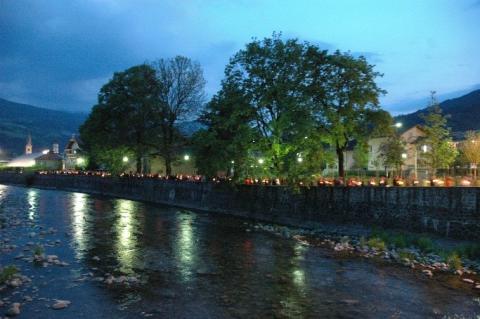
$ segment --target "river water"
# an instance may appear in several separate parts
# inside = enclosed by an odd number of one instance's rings
[[[22,302],[20,317],[29,318],[385,318],[475,318],[480,312],[480,294],[465,285],[452,283],[448,280],[429,279],[419,273],[406,268],[351,256],[338,256],[326,248],[307,246],[293,239],[287,239],[262,231],[251,231],[253,221],[214,214],[193,212],[127,200],[100,197],[80,193],[23,188],[0,185],[0,244],[2,248],[0,262],[2,266],[15,264],[22,274],[31,278],[32,282],[15,289],[9,288],[0,291],[0,297],[8,302]],[[42,247],[45,255],[57,255],[60,261],[69,263],[63,266],[51,264],[39,265],[31,262],[32,252],[36,246]],[[50,309],[54,299],[70,300],[70,306],[62,310]],[[0,315],[9,307],[6,303],[0,310]]]

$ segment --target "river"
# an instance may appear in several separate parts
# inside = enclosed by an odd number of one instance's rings
[[[326,248],[310,246],[251,227],[254,221],[215,214],[191,212],[176,208],[77,193],[0,185],[0,245],[2,249],[0,265],[16,265],[23,275],[30,277],[32,281],[17,288],[0,288],[0,297],[6,302],[0,309],[0,314],[8,309],[8,302],[22,302],[20,318],[277,318],[476,318],[480,313],[480,295],[472,289],[429,278],[407,268],[352,256],[338,256]],[[38,246],[47,255],[56,255],[61,263],[34,263],[31,256]],[[63,310],[50,309],[55,299],[70,300],[71,304]]]

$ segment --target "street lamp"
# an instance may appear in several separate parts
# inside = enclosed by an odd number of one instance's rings
[[[123,156],[122,161],[123,163],[127,163],[129,160],[130,159],[126,156]]]
[[[263,158],[259,158],[261,159],[258,159],[258,163],[260,164],[263,164],[264,163],[264,159]]]
[[[77,165],[81,166],[82,165],[85,163],[85,159],[81,157],[78,157],[76,161]]]
[[[184,159],[185,161],[189,161],[190,160],[190,156],[187,154],[188,155],[184,155]]]

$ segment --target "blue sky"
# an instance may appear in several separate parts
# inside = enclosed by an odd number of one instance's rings
[[[297,1],[265,0],[206,0],[148,1],[92,0],[74,1],[52,0],[0,0],[0,97],[12,100],[50,108],[87,112],[95,102],[98,90],[115,72],[143,62],[182,54],[200,62],[208,82],[206,89],[209,96],[217,91],[228,59],[254,37],[263,38],[278,30],[286,37],[293,37],[319,44],[323,48],[331,50],[338,49],[364,55],[385,76],[377,82],[389,93],[381,99],[383,107],[395,114],[409,112],[425,106],[430,90],[436,90],[441,99],[457,96],[480,87],[480,0],[404,0],[400,1],[338,0]]]

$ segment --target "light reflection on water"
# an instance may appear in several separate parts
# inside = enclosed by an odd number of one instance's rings
[[[178,232],[178,238],[176,242],[176,247],[175,251],[176,255],[176,258],[179,262],[179,266],[181,273],[181,277],[183,281],[187,281],[191,280],[192,272],[196,261],[195,246],[196,248],[193,228],[193,224],[195,220],[195,215],[191,214],[177,214]]]
[[[27,201],[29,206],[28,210],[28,214],[29,220],[33,221],[35,219],[37,210],[38,202],[38,190],[33,189],[29,189],[27,193]]]
[[[117,236],[115,243],[115,250],[120,267],[121,270],[128,272],[133,268],[136,252],[136,244],[137,239],[134,233],[136,224],[135,217],[135,213],[138,203],[129,200],[119,199],[115,201],[115,209],[119,217],[116,221],[114,228],[115,228]]]
[[[81,258],[84,254],[87,248],[88,230],[86,229],[87,223],[88,214],[87,209],[87,195],[82,193],[73,193],[71,197],[71,204],[73,216],[73,235],[77,248],[75,251],[77,258]]]
[[[0,200],[2,200],[5,195],[7,188],[7,186],[5,185],[0,185]]]
[[[64,226],[71,227],[72,248],[61,246],[47,249],[69,263],[76,258],[83,259],[78,265],[83,265],[100,278],[111,272],[118,278],[119,273],[131,274],[141,279],[141,284],[129,288],[87,281],[77,290],[71,290],[72,299],[84,304],[95,303],[104,292],[116,302],[107,311],[117,308],[117,302],[133,301],[131,318],[139,317],[138,311],[157,309],[162,317],[211,318],[235,317],[248,318],[295,317],[316,318],[326,314],[355,318],[365,317],[378,318],[391,317],[397,314],[395,309],[402,309],[399,317],[412,318],[432,317],[432,309],[440,309],[442,314],[460,313],[471,314],[479,308],[472,300],[473,292],[446,288],[432,280],[423,280],[405,269],[392,266],[379,266],[372,262],[333,258],[330,253],[314,246],[305,246],[300,242],[257,231],[247,232],[244,221],[218,215],[198,214],[126,200],[95,197],[86,194],[23,189],[7,190],[0,184],[0,197],[3,207],[11,207],[12,212],[22,211],[22,217],[29,220],[31,211],[36,224],[59,229],[57,236],[63,236]],[[73,277],[64,277],[51,267],[52,272],[43,272],[47,281],[71,283]],[[48,295],[64,295],[64,285],[48,285]],[[0,262],[2,257],[10,263],[13,257],[0,254]],[[64,211],[63,207],[68,207],[68,214],[50,214]],[[97,293],[87,294],[89,287],[94,287]],[[91,257],[98,255],[102,259],[94,262]],[[48,235],[48,240],[64,238]],[[15,227],[7,230],[15,232],[20,228]],[[58,269],[68,271],[74,266]]]
[[[307,249],[307,247],[298,242],[296,242],[294,247],[294,251],[293,264],[294,265],[292,274],[293,282],[298,289],[302,291],[305,287],[305,272],[302,265],[300,263],[304,258],[304,253]]]

